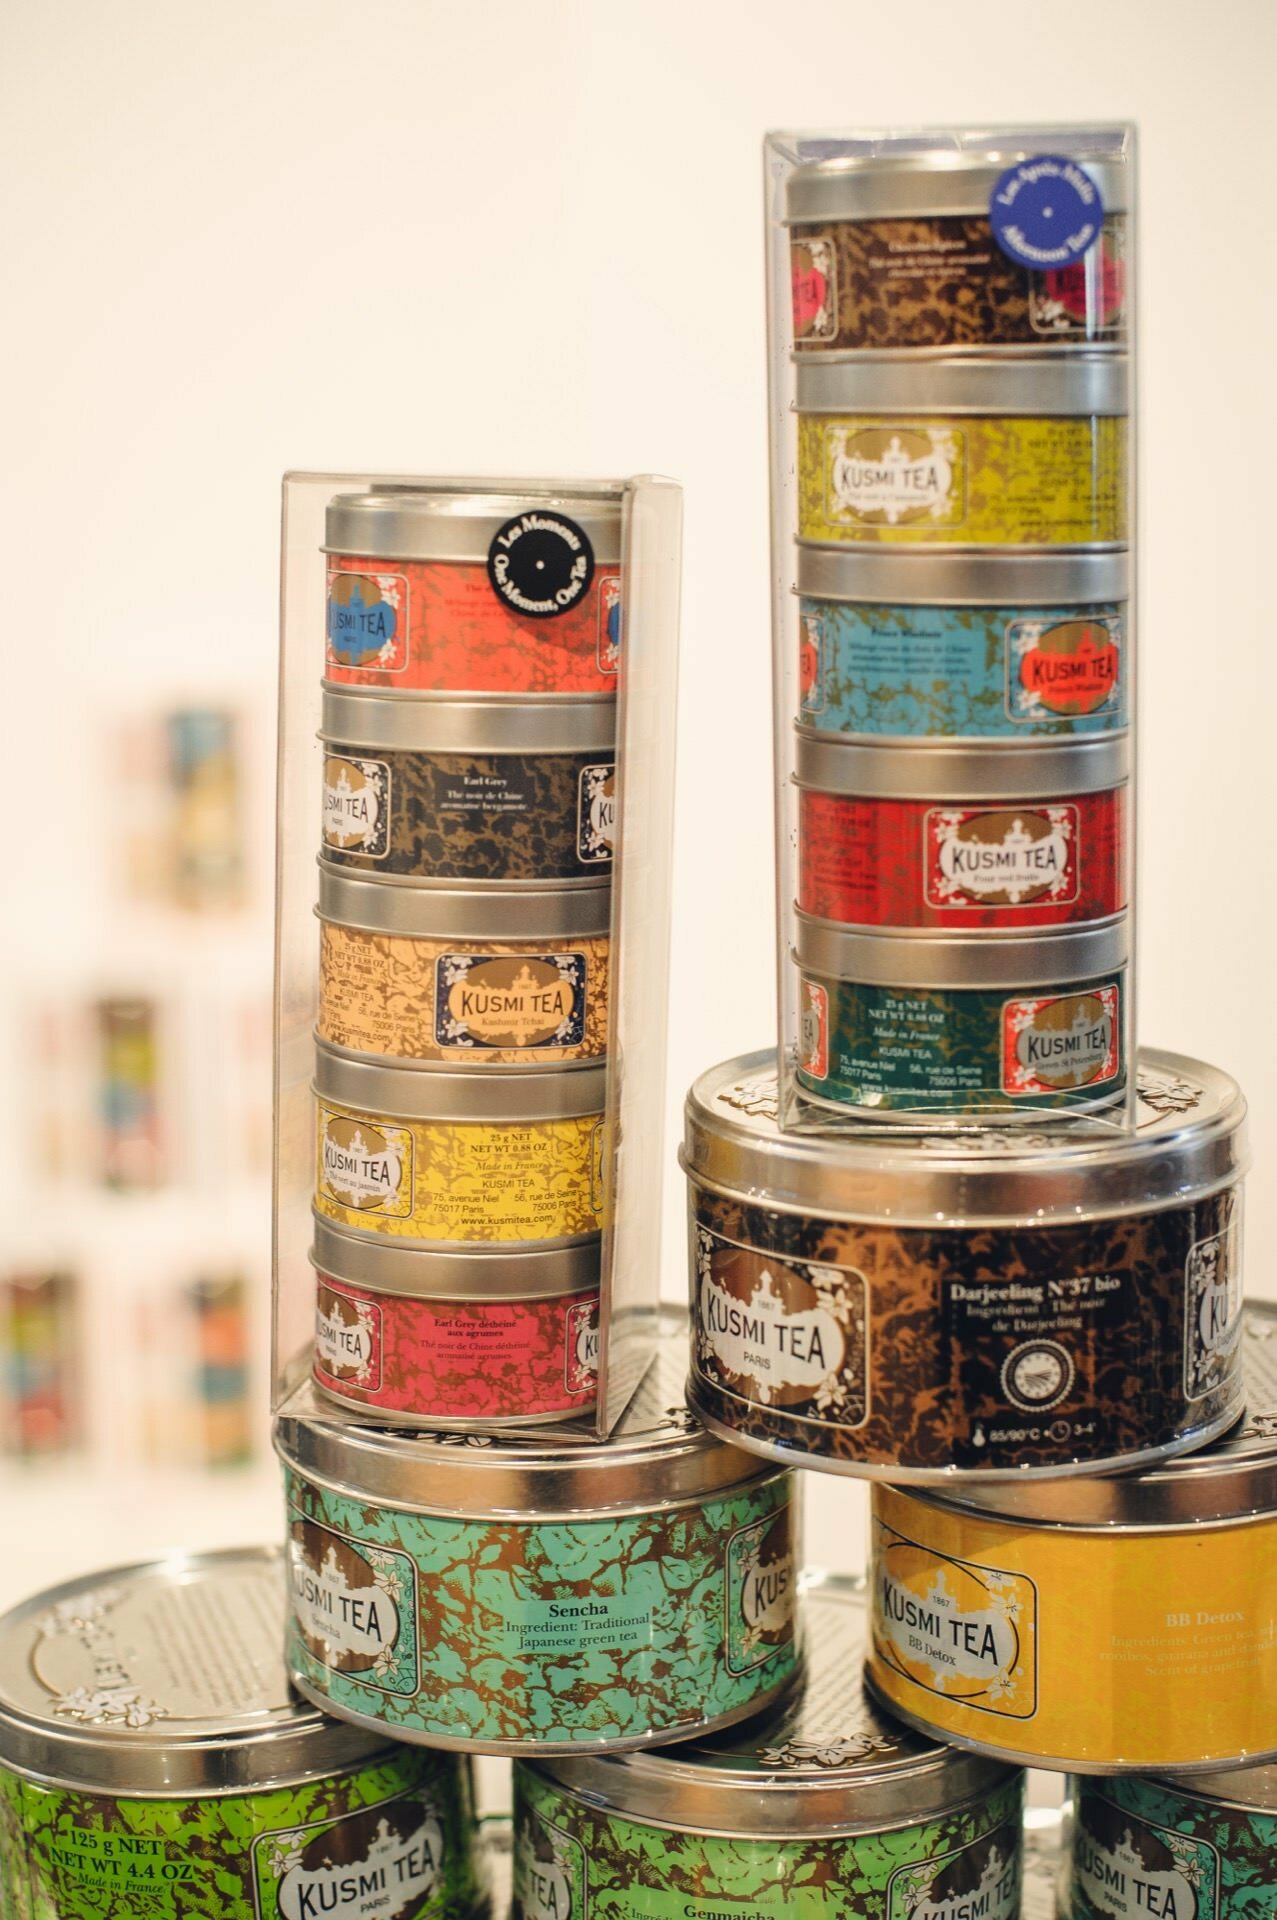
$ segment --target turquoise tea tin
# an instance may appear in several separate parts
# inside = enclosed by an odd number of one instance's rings
[[[1068,1899],[1072,1920],[1182,1920],[1251,1920],[1277,1912],[1277,1766],[1263,1765],[1203,1776],[1153,1777],[1135,1775],[1110,1779],[1076,1779],[1073,1784],[1071,1842],[1068,1853]]]

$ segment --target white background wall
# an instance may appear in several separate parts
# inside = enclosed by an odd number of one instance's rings
[[[1248,1223],[1251,1286],[1270,1295],[1277,1226],[1277,1023],[1273,1012],[1271,803],[1277,687],[1266,572],[1275,548],[1273,317],[1277,310],[1271,114],[1277,11],[1265,0],[1075,0],[1067,7],[930,0],[877,8],[830,0],[645,0],[629,9],[597,0],[439,4],[435,0],[54,0],[6,12],[0,54],[5,456],[0,477],[8,578],[6,924],[0,983],[10,999],[30,979],[84,967],[98,945],[103,885],[85,850],[111,818],[92,728],[102,705],[223,686],[273,699],[279,474],[287,467],[573,473],[663,471],[686,485],[687,535],[670,1108],[700,1067],[772,1035],[771,832],[760,137],[767,126],[1136,117],[1142,133],[1142,1030],[1147,1039],[1232,1066],[1251,1093],[1257,1161]],[[858,1553],[858,1491],[822,1480],[817,1492],[816,1554],[845,1565]],[[187,1523],[233,1534],[274,1525],[266,1482],[250,1501]],[[124,1514],[110,1541],[120,1552],[156,1544],[170,1515]],[[681,1196],[670,1142],[668,1284],[677,1292]],[[262,853],[272,832],[265,792],[255,797]]]

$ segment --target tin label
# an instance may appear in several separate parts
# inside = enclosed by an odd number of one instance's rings
[[[875,1649],[891,1668],[931,1693],[1001,1717],[1029,1720],[1037,1712],[1036,1675],[1037,1590],[1025,1575],[945,1557],[901,1535],[876,1518],[873,1599]]]
[[[774,1513],[737,1530],[728,1541],[725,1561],[726,1663],[731,1673],[746,1673],[763,1664],[792,1639],[796,1588],[791,1511],[788,1501]]]
[[[611,862],[614,852],[616,820],[615,767],[612,762],[586,765],[581,771],[578,784],[578,817],[577,858],[584,864],[602,864]]]
[[[435,1807],[425,1795],[412,1794],[393,1797],[335,1819],[257,1835],[252,1846],[255,1906],[258,1920],[318,1920],[319,1916],[338,1914],[353,1920],[410,1920],[440,1891],[446,1868],[444,1825]]]
[[[1100,986],[1081,994],[1008,1001],[1003,1008],[1002,1089],[1009,1096],[1044,1093],[1102,1084],[1115,1078],[1119,1068],[1119,988],[1116,984]]]
[[[800,1068],[815,1079],[824,1079],[828,1075],[829,1059],[829,991],[820,983],[804,977],[801,982],[799,1041]]]
[[[618,671],[620,658],[622,621],[621,584],[619,574],[608,573],[600,576],[598,596],[598,617],[596,647],[597,666],[602,675],[612,675]]]
[[[1009,621],[1005,629],[1006,709],[1010,720],[1025,725],[1046,716],[1075,717],[1102,713],[1117,704],[1121,667],[1121,627],[1117,615],[1049,621],[1022,618]]]
[[[1218,1920],[1221,1873],[1220,1855],[1214,1845],[1187,1832],[1168,1829],[1141,1819],[1087,1785],[1077,1795],[1072,1860],[1073,1881],[1094,1914],[1108,1920]]]
[[[588,963],[585,953],[577,952],[492,957],[482,953],[446,952],[436,962],[435,1041],[442,1048],[494,1049],[512,1051],[579,1046],[584,1038],[588,983]]]
[[[320,1189],[341,1205],[357,1211],[405,1217],[411,1214],[413,1199],[413,1140],[409,1128],[378,1126],[363,1118],[319,1107],[320,1167]]]
[[[903,424],[878,427],[828,428],[829,517],[838,522],[896,527],[927,522],[941,526],[959,525],[964,513],[964,434],[944,428],[917,428]]]
[[[827,704],[825,681],[825,624],[820,614],[805,610],[800,617],[799,640],[799,696],[801,709],[804,715],[813,716],[824,712]]]
[[[570,1394],[579,1395],[595,1391],[597,1384],[600,1342],[599,1301],[595,1298],[576,1302],[569,1306],[565,1315],[565,1387]]]
[[[297,1628],[308,1652],[326,1668],[358,1677],[363,1684],[385,1694],[412,1695],[418,1687],[416,1568],[406,1553],[360,1544],[307,1519],[294,1509],[291,1513],[289,1552],[290,1597]]]
[[[316,1355],[325,1373],[338,1382],[373,1392],[379,1391],[382,1384],[383,1329],[381,1308],[374,1302],[359,1299],[345,1293],[331,1281],[321,1278],[318,1284],[315,1339]]]
[[[582,1845],[555,1823],[541,1815],[520,1825],[515,1852],[515,1893],[521,1920],[583,1920],[587,1912],[587,1855]]]
[[[1049,807],[981,809],[934,808],[925,814],[924,841],[925,895],[928,906],[949,908],[966,906],[1015,907],[1038,901],[1064,905],[1078,899],[1081,855],[1078,807],[1064,804]]]
[[[583,528],[567,516],[547,508],[517,514],[498,529],[491,543],[487,561],[489,579],[496,596],[519,615],[537,619],[555,618],[572,608],[589,590],[595,567],[592,545]]]
[[[1030,285],[1030,324],[1035,334],[1056,336],[1106,333],[1125,325],[1127,280],[1125,226],[1119,219],[1108,220],[1089,259],[1033,274]]]
[[[388,851],[391,784],[390,769],[385,762],[330,755],[325,758],[323,805],[323,836],[326,845],[348,852],[354,851],[371,858],[383,858]]]
[[[887,1884],[886,1920],[1017,1920],[1020,1915],[1022,1852],[1020,1835],[1012,1825],[1004,1825],[972,1843],[936,1857],[895,1869]]]
[[[697,1368],[717,1384],[757,1405],[786,1408],[843,1426],[860,1426],[868,1417],[868,1286],[864,1275],[854,1269],[777,1259],[697,1226],[695,1249],[696,1295],[694,1302]]]
[[[838,303],[836,259],[831,240],[813,236],[791,241],[791,279],[794,337],[796,341],[826,341],[836,336]]]
[[[407,665],[407,637],[409,625],[409,588],[407,579],[400,573],[377,574],[330,570],[328,576],[327,653],[329,662],[341,668],[374,668],[382,674],[402,673]]]
[[[1235,1366],[1243,1321],[1243,1294],[1241,1253],[1241,1194],[1236,1195],[1222,1231],[1192,1244],[1185,1266],[1185,1343],[1184,1392],[1191,1402],[1216,1391]]]

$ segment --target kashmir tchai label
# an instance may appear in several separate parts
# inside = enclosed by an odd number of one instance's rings
[[[1114,982],[1081,993],[1009,1001],[1003,1008],[1002,1061],[1002,1089],[1008,1095],[1056,1092],[1105,1083],[1118,1075],[1120,1045],[1119,988]]]
[[[611,861],[614,853],[616,825],[616,784],[614,763],[602,763],[583,766],[579,777],[577,855],[582,864],[603,864]]]
[[[446,1866],[444,1828],[431,1800],[418,1792],[390,1798],[331,1821],[316,1822],[300,1828],[261,1834],[253,1842],[255,1904],[259,1920],[321,1920],[322,1916],[337,1915],[354,1920],[405,1920],[424,1912],[432,1897],[440,1892]]]
[[[881,526],[927,523],[950,527],[961,522],[964,510],[963,489],[964,442],[961,434],[938,428],[914,428],[903,425],[882,427],[828,428],[829,517],[835,521]]]
[[[374,1393],[382,1385],[382,1310],[375,1302],[357,1299],[321,1277],[317,1292],[315,1345],[317,1364],[330,1378]]]
[[[319,1108],[320,1189],[335,1201],[353,1210],[405,1217],[412,1211],[413,1167],[413,1142],[409,1129],[377,1126],[365,1118]]]
[[[1049,715],[1064,717],[1091,716],[1117,703],[1121,664],[1120,624],[1116,615],[1100,618],[1047,621],[1023,618],[1010,621],[1006,627],[1007,711],[1013,721],[1028,722]]]
[[[783,1408],[814,1419],[854,1428],[868,1419],[868,1285],[858,1270],[778,1259],[733,1242],[698,1224],[695,1229],[695,1335],[697,1368],[710,1382],[757,1405]]]
[[[1215,1920],[1219,1910],[1220,1857],[1214,1845],[1183,1832],[1170,1830],[1144,1820],[1088,1786],[1077,1795],[1072,1858],[1073,1884],[1084,1910],[1105,1920]]]
[[[1009,1822],[974,1842],[937,1857],[898,1868],[891,1874],[887,1895],[887,1920],[1017,1920],[1020,1913],[1022,1846],[1020,1831]]]
[[[1036,808],[990,809],[934,808],[924,816],[926,904],[936,907],[1018,907],[1036,902],[1061,906],[1077,900],[1079,889],[1079,816],[1076,806],[1065,804]]]
[[[731,1673],[744,1673],[762,1664],[793,1637],[796,1577],[791,1509],[787,1502],[776,1511],[736,1531],[728,1542],[726,1556],[726,1663]]]
[[[328,605],[327,628],[329,662],[344,669],[374,668],[381,673],[402,672],[407,663],[406,644],[408,625],[409,588],[407,578],[398,574],[368,574],[333,569],[328,576]]]
[[[289,1537],[290,1600],[295,1624],[308,1653],[324,1667],[355,1677],[368,1686],[387,1693],[413,1694],[417,1685],[416,1570],[407,1554],[360,1544],[294,1514]]]
[[[584,1037],[588,978],[588,958],[582,952],[497,956],[467,952],[451,952],[441,955],[436,964],[435,1007],[435,1039],[440,1048],[524,1050],[580,1046]]]
[[[1027,1576],[982,1565],[954,1560],[904,1537],[880,1521],[876,1525],[873,1608],[875,1642],[881,1659],[926,1691],[1002,1717],[1030,1719],[1036,1711],[1036,1587]]]
[[[323,830],[325,843],[344,852],[354,852],[377,859],[387,854],[389,833],[390,771],[385,762],[328,755],[324,763]]]
[[[1241,1242],[1241,1200],[1238,1194],[1229,1206],[1227,1222],[1220,1232],[1192,1244],[1185,1265],[1185,1346],[1184,1387],[1187,1400],[1198,1400],[1216,1391],[1237,1364],[1243,1316]]]

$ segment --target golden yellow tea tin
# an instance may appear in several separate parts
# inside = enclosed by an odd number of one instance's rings
[[[1277,1305],[1248,1303],[1243,1338],[1248,1413],[1227,1437],[1201,1452],[1134,1474],[1064,1482],[1033,1480],[941,1496],[875,1486],[873,1497],[872,1638],[866,1673],[877,1695],[909,1723],[958,1745],[1018,1762],[1090,1774],[1221,1769],[1277,1757]]]

